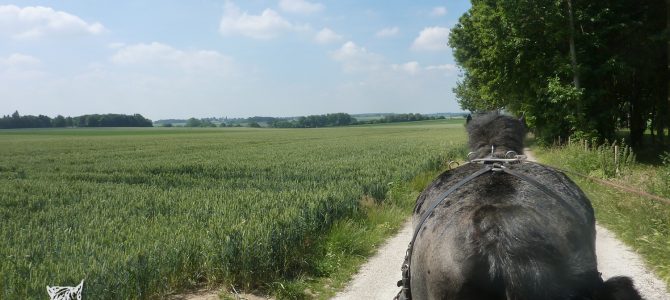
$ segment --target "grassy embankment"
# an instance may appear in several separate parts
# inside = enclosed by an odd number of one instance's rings
[[[648,267],[670,286],[670,205],[641,196],[596,183],[578,176],[568,174],[585,192],[592,201],[598,222],[605,227],[616,233],[617,237],[630,246],[644,258]],[[582,142],[557,148],[536,148],[535,152],[540,162],[568,170],[632,187],[670,199],[670,157],[665,160],[665,164],[651,165],[635,162],[634,156],[622,149],[618,160],[619,164],[615,164],[612,145],[586,150]]]
[[[74,285],[86,277],[84,297],[104,299],[141,299],[154,298],[196,287],[225,285],[245,289],[260,289],[285,298],[325,298],[346,280],[384,237],[394,232],[409,214],[416,193],[448,159],[464,157],[462,122],[444,121],[401,125],[318,129],[172,128],[136,129],[69,129],[0,131],[0,235],[4,241],[0,246],[0,299],[45,298],[45,285]]]

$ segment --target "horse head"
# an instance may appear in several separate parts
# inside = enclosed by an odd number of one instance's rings
[[[466,123],[466,127],[469,139],[469,143],[470,150],[474,153],[470,158],[472,159],[489,157],[504,158],[508,151],[513,151],[517,154],[523,154],[523,142],[526,132],[526,128],[524,122],[523,117],[518,119],[513,117],[501,114],[496,112],[484,114],[476,116]]]

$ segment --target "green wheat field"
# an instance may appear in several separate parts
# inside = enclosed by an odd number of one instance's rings
[[[137,299],[158,298],[177,290],[204,282],[230,282],[240,284],[256,284],[294,276],[305,266],[312,242],[330,228],[334,221],[348,218],[361,209],[361,198],[368,196],[383,202],[392,182],[407,181],[422,172],[439,168],[461,148],[465,140],[462,120],[440,120],[407,124],[315,129],[184,128],[0,130],[0,299],[46,299],[46,285],[75,285],[85,278],[85,295],[98,299]]]

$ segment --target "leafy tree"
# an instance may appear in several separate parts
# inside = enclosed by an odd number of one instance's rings
[[[43,128],[52,127],[51,120],[48,116],[42,115],[36,116],[30,115],[26,115],[22,116],[16,111],[10,116],[4,116],[0,121],[0,128],[8,128],[6,129],[15,128]]]
[[[66,125],[66,118],[61,115],[59,115],[53,119],[52,122],[52,126],[55,127],[65,127]]]
[[[625,0],[619,1],[524,0],[473,0],[471,9],[462,16],[450,35],[449,43],[454,49],[454,55],[465,74],[454,90],[462,108],[474,111],[500,109],[526,114],[527,120],[541,141],[551,141],[557,136],[598,137],[602,139],[613,137],[619,123],[629,126],[632,144],[639,144],[641,136],[650,121],[661,139],[668,120],[667,32],[666,2]]]
[[[202,125],[202,121],[198,120],[200,119],[193,118],[189,118],[191,119],[188,119],[185,126],[188,127],[200,127]]]

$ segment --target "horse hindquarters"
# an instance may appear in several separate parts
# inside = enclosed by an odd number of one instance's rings
[[[565,220],[563,226],[551,226],[552,217],[538,215],[521,206],[500,203],[496,204],[484,204],[471,208],[471,213],[448,213],[450,221],[432,220],[438,224],[444,224],[433,230],[434,224],[426,224],[425,236],[417,241],[418,254],[413,257],[412,290],[415,299],[439,299],[464,300],[468,299],[515,300],[572,299],[581,296],[587,297],[602,284],[596,270],[594,249],[589,241],[593,238],[594,229],[580,227]]]
[[[543,211],[512,204],[489,204],[481,206],[472,213],[472,230],[469,234],[469,240],[477,246],[478,253],[482,253],[488,265],[490,278],[497,278],[503,282],[506,299],[524,300],[561,299],[578,299],[589,298],[602,282],[598,273],[594,247],[595,231],[594,224],[586,224],[561,215],[556,208]]]

